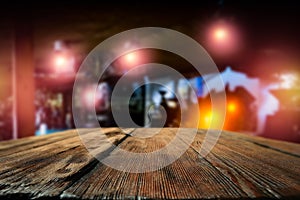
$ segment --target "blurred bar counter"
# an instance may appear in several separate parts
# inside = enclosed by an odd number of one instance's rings
[[[206,135],[204,130],[198,130],[193,143],[181,157],[166,167],[152,172],[136,173],[122,172],[104,165],[88,153],[76,130],[72,130],[49,135],[32,137],[16,140],[0,142],[0,199],[129,199],[225,199],[256,198],[265,199],[284,198],[300,198],[300,144],[296,144],[223,131],[217,143],[209,154],[205,158],[201,158],[198,152]],[[116,146],[128,151],[148,153],[157,150],[168,144],[174,137],[176,133],[175,128],[163,128],[161,132],[152,136],[153,129],[128,129],[128,133],[123,133],[117,128],[107,128],[101,130],[97,129],[84,129],[84,135],[92,141],[95,134],[108,138],[99,146],[95,150],[106,157],[111,156],[117,150]],[[191,128],[183,131],[190,132]],[[141,133],[144,137],[138,137]]]

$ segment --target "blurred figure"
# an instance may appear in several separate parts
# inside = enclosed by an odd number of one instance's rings
[[[74,127],[72,114],[71,109],[70,105],[69,107],[68,105],[67,111],[65,117],[65,124],[67,129],[72,129]]]

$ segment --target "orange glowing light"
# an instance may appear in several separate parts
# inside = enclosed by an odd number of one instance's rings
[[[205,124],[209,126],[212,120],[212,113],[207,113],[204,118],[204,120]]]
[[[200,120],[198,126],[198,128],[211,129],[211,128],[216,129],[223,129],[224,125],[224,120],[221,118],[224,116],[220,116],[220,113],[212,111],[207,111],[207,110],[202,114],[204,115],[200,115]]]
[[[227,106],[227,110],[230,112],[235,112],[236,110],[236,104],[231,102],[231,104],[230,102]]]

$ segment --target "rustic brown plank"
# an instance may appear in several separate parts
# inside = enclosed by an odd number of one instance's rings
[[[271,139],[269,139],[258,136],[253,137],[253,136],[241,133],[234,132],[233,134],[228,134],[230,135],[234,135],[234,138],[237,139],[243,140],[254,143],[254,144],[267,148],[273,149],[280,152],[290,154],[295,155],[300,157],[300,150],[299,145],[300,144],[283,141]],[[230,133],[228,131],[224,133]]]
[[[34,136],[20,139],[16,140],[12,140],[6,141],[0,143],[0,151],[1,155],[5,155],[7,153],[11,153],[21,151],[27,148],[33,148],[38,146],[45,145],[49,143],[62,140],[66,138],[67,137],[76,137],[77,135],[72,133],[75,131],[73,130],[69,131],[66,131],[54,134],[49,137],[49,135],[39,136]]]
[[[19,198],[57,197],[71,184],[85,173],[94,167],[98,163],[86,150],[76,132],[70,132],[63,136],[64,140],[58,140],[46,145],[36,146],[33,142],[30,147],[26,142],[27,150],[19,152],[1,157],[0,172],[0,196],[4,197]],[[104,129],[102,133],[97,130],[97,134],[106,134],[110,139],[113,142],[121,137],[125,137],[124,133],[110,135],[109,133],[113,131],[114,133],[114,129],[108,129],[107,133]],[[93,133],[96,131],[91,129],[92,130],[87,130],[87,138],[89,133]],[[55,135],[51,135],[47,137],[52,137]],[[108,149],[108,145],[105,145]]]
[[[95,198],[126,198],[137,197],[137,192],[139,188],[141,183],[139,174],[123,172],[116,170],[99,163],[95,169],[88,174],[65,191],[64,192],[61,197],[65,198],[69,197],[86,198],[90,199]],[[132,137],[128,137],[120,146],[121,148],[125,148],[129,151],[136,152],[145,152],[148,145],[147,141],[153,141],[153,138],[140,139]],[[159,146],[167,144],[163,141],[159,141]],[[168,136],[163,139],[169,141]],[[136,130],[131,135],[136,135]],[[147,134],[147,130],[143,130],[144,133]],[[129,163],[133,161],[128,160]],[[130,146],[127,148],[125,147]],[[162,194],[161,192],[158,193]]]
[[[298,154],[299,144],[283,143],[271,140],[254,137],[236,133],[224,132],[210,154],[204,158],[200,157],[198,152],[205,136],[204,131],[199,130],[190,148],[177,160],[168,166],[152,172],[136,173],[123,172],[109,167],[99,162],[87,152],[81,140],[90,143],[89,148],[93,154],[102,159],[118,158],[121,149],[137,153],[149,153],[163,148],[175,138],[176,128],[164,128],[160,133],[153,135],[154,129],[126,129],[123,133],[117,128],[109,128],[107,129],[85,129],[79,138],[76,132],[72,131],[39,137],[33,137],[25,139],[0,143],[0,198],[22,199],[33,198],[62,198],[66,199],[81,198],[87,199],[102,198],[150,198],[185,199],[189,198],[198,199],[218,198],[222,199],[243,198],[294,198],[300,196],[300,162]],[[180,135],[177,145],[169,152],[163,152],[164,158],[168,159],[176,153],[188,139],[191,129],[184,129],[184,134]],[[126,166],[132,167],[131,162],[141,166],[145,164],[128,156]],[[144,155],[143,160],[148,161],[149,155]],[[113,144],[119,147],[115,148]]]
[[[207,161],[196,162],[199,158],[197,153],[193,149],[188,149],[188,151],[184,154],[174,163],[164,168],[157,171],[138,174],[119,171],[106,166],[100,163],[92,172],[88,174],[69,188],[63,193],[62,197],[72,197],[93,199],[96,198],[128,198],[132,197],[143,198],[160,198],[175,199],[198,198],[231,198],[246,197],[246,195],[229,179]],[[120,147],[129,151],[138,153],[151,152],[160,149],[171,141],[176,133],[176,129],[165,128],[160,134],[157,134],[150,138],[138,138],[133,136],[143,135],[144,136],[154,130],[148,129],[137,129],[132,133],[133,137],[130,137],[120,144]],[[118,149],[109,156],[116,156]],[[129,158],[128,164],[135,162]],[[99,174],[104,174],[105,177],[98,177]],[[138,165],[143,163],[135,163]],[[103,181],[108,179],[111,181]]]
[[[239,137],[234,137],[235,133],[224,132],[219,139],[218,143],[210,154],[205,158],[209,161],[216,167],[226,176],[236,183],[249,197],[270,198],[291,197],[300,195],[300,182],[299,178],[300,160],[297,156],[290,155],[279,151],[261,146],[258,146],[250,141],[246,140],[242,140],[243,136]],[[199,141],[202,141],[204,137],[204,133],[199,132],[192,146],[195,151],[199,151],[201,144]],[[267,141],[270,143],[273,141]]]

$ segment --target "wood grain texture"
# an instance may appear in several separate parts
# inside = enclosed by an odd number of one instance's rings
[[[72,130],[46,136],[34,137],[0,143],[0,199],[119,199],[209,199],[266,198],[293,198],[300,197],[300,145],[241,134],[223,131],[217,143],[209,154],[203,158],[199,153],[206,134],[205,130],[199,130],[189,148],[173,163],[158,170],[141,173],[133,173],[116,170],[101,163],[90,154],[83,143],[88,141],[93,155],[101,155],[101,159],[108,159],[119,155],[120,151],[125,150],[130,152],[143,154],[146,163],[150,154],[165,147],[178,136],[178,145],[166,154],[162,151],[161,156],[167,159],[175,155],[179,148],[187,142],[186,138],[191,129],[183,129],[186,134],[176,135],[177,128],[165,128],[156,133],[157,129],[126,129],[122,131],[118,128],[108,128],[106,129],[80,129],[81,137],[79,137],[76,130]],[[125,164],[131,167],[140,167],[146,164],[128,157]]]

